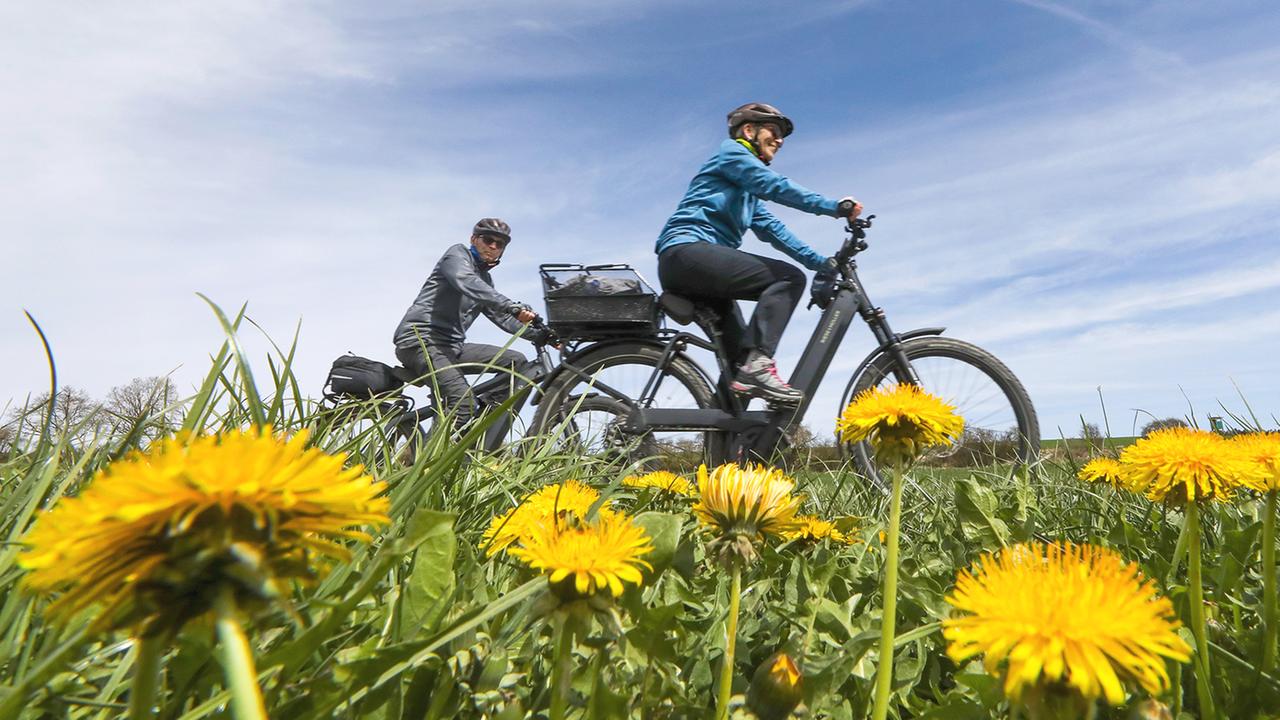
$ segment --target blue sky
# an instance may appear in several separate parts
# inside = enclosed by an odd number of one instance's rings
[[[725,111],[751,99],[780,105],[798,124],[774,168],[827,196],[856,195],[880,218],[860,267],[868,289],[899,330],[936,323],[997,353],[1024,380],[1037,404],[1046,436],[1101,417],[1096,389],[1101,387],[1116,434],[1155,416],[1242,409],[1233,381],[1263,417],[1280,413],[1280,251],[1280,12],[1272,2],[1081,1],[713,3],[544,0],[539,2],[297,3],[249,0],[207,3],[11,3],[0,7],[0,229],[8,271],[0,288],[0,398],[21,397],[47,384],[40,348],[20,311],[29,308],[51,337],[62,381],[100,395],[134,377],[172,372],[182,388],[197,382],[222,337],[196,291],[232,309],[247,301],[251,318],[282,343],[301,321],[298,371],[316,391],[332,358],[347,351],[391,360],[390,333],[438,256],[481,216],[500,215],[512,223],[516,240],[495,278],[507,295],[537,303],[539,261],[631,262],[654,278],[653,240],[693,174],[722,138]],[[870,348],[870,335],[855,325],[807,422],[826,431],[847,374]],[[830,253],[841,238],[836,222],[777,208],[777,214],[812,246]],[[789,369],[817,318],[801,310],[789,329],[779,361]],[[270,347],[251,333],[246,340],[259,356]],[[481,320],[476,339],[500,337]],[[751,251],[774,252],[748,236]]]

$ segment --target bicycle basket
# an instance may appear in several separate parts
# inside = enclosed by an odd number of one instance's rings
[[[656,294],[631,266],[623,264],[595,265],[586,266],[574,264],[542,264],[539,269],[543,285],[547,324],[560,338],[589,340],[632,335],[651,335],[657,331],[659,315]]]

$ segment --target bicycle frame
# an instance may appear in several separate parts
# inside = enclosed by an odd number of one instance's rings
[[[494,421],[486,430],[483,441],[483,449],[489,453],[501,448],[515,418],[521,412],[530,395],[524,393],[513,405],[508,413]],[[496,405],[486,398],[495,392],[509,390],[513,379],[503,372],[495,377],[472,386],[472,394],[478,405],[478,415]],[[531,393],[537,393],[542,384],[551,376],[554,366],[544,345],[536,345],[538,366],[537,371],[533,377],[528,378],[533,387]]]

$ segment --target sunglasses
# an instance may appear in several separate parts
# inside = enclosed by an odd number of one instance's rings
[[[487,245],[505,248],[509,242],[509,240],[496,236],[488,235],[480,235],[479,240]]]

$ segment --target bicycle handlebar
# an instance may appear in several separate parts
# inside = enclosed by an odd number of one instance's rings
[[[842,268],[851,258],[868,247],[865,230],[871,227],[876,216],[872,214],[864,218],[853,218],[848,220],[846,231],[849,235],[845,240],[836,256],[837,266]]]
[[[517,317],[523,312],[527,311],[533,313],[534,317],[527,325],[541,336],[541,341],[534,340],[529,337],[530,341],[539,346],[546,345],[559,345],[560,339],[552,329],[547,325],[541,316],[534,312],[532,307],[526,304],[519,303],[511,307],[509,312],[513,317]]]

